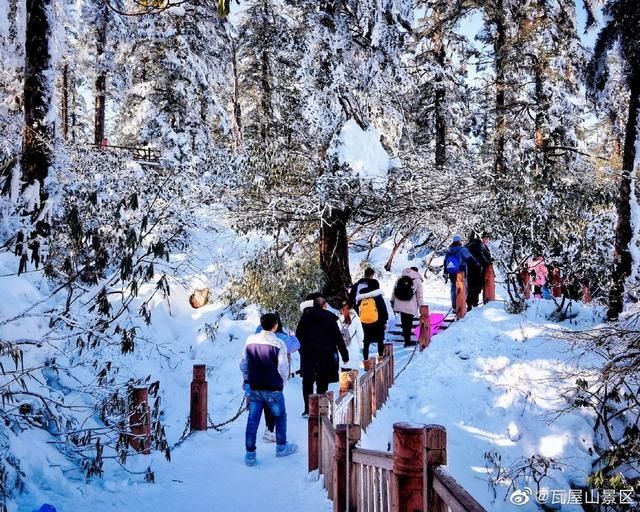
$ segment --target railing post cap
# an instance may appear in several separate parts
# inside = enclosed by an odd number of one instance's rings
[[[196,381],[201,382],[206,380],[206,365],[204,364],[194,364],[193,367],[193,380]]]
[[[404,433],[409,434],[416,434],[424,431],[427,427],[427,425],[422,423],[404,422],[397,422],[393,424],[393,428],[394,432]]]
[[[317,417],[319,414],[319,402],[322,395],[314,394],[310,394],[309,397],[308,401],[309,407],[309,416],[312,417]]]
[[[141,399],[145,399],[148,395],[148,387],[146,386],[137,386],[133,388],[133,394],[136,398]]]

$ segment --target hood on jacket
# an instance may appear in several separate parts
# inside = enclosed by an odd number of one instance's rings
[[[357,294],[356,298],[356,302],[359,302],[364,299],[369,298],[373,298],[379,296],[383,296],[383,294],[382,290],[378,289],[377,289],[370,292],[359,294]]]
[[[422,282],[424,280],[420,273],[410,268],[405,268],[402,272],[401,276],[407,276],[413,279],[418,279]]]
[[[307,300],[300,303],[300,312],[304,312],[304,310],[308,308],[313,307],[314,303],[314,301],[312,300]]]

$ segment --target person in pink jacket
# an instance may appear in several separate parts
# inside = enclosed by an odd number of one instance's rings
[[[391,303],[393,311],[400,314],[403,335],[405,346],[415,345],[411,338],[414,317],[419,316],[420,307],[423,303],[423,277],[419,274],[417,266],[403,269],[400,279],[397,282],[391,299]],[[407,282],[407,291],[402,290],[402,284],[405,279]]]
[[[548,277],[548,269],[545,263],[544,257],[540,255],[536,255],[531,262],[529,266],[534,290],[534,296],[537,300],[542,298],[542,288],[546,285]]]

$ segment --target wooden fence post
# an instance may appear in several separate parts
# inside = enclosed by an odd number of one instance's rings
[[[394,380],[394,346],[393,342],[386,342],[384,348],[384,352],[385,356],[389,357],[390,362],[389,363],[389,387],[393,386]]]
[[[425,512],[425,495],[424,490],[426,458],[425,446],[426,438],[426,426],[422,424],[414,424],[401,422],[393,424],[393,444],[394,460],[393,469],[395,480],[395,487],[392,498],[392,509],[396,512]]]
[[[133,389],[131,399],[130,432],[131,430],[130,444],[133,449],[144,454],[150,454],[150,410],[148,400],[148,387],[137,387]]]
[[[342,371],[340,374],[340,381],[339,396],[342,396],[350,391],[354,390],[355,382],[358,374],[358,370],[349,370],[347,371]]]
[[[365,371],[369,371],[375,368],[375,357],[371,357],[368,359],[363,361],[363,363]]]
[[[428,347],[430,343],[431,339],[430,330],[430,320],[429,305],[421,305],[420,308],[420,321],[419,319],[420,333],[419,341],[420,351],[421,351]]]
[[[581,284],[582,292],[582,302],[585,304],[589,304],[592,302],[592,298],[591,294],[590,289],[587,283],[583,283]]]
[[[456,275],[455,280],[456,278],[455,286],[456,284],[456,319],[462,319],[466,315],[467,309],[466,298],[467,300],[466,272],[460,270]]]
[[[427,470],[427,508],[429,512],[447,512],[448,506],[440,497],[434,489],[433,480],[433,470],[438,466],[447,464],[447,450],[446,452],[447,436],[446,430],[443,426],[437,425],[427,425],[426,430],[426,448]]]
[[[373,373],[373,377],[371,389],[371,405],[372,417],[376,415],[378,403],[378,390],[380,374],[379,373],[379,367],[375,359],[374,360],[372,369]]]
[[[523,289],[523,293],[525,300],[530,299],[531,294],[531,290],[530,281],[531,277],[527,268],[520,271],[520,276],[522,283]]]
[[[334,420],[335,406],[335,399],[333,391],[326,391],[324,394],[327,400],[328,406],[328,415],[330,418],[333,425]],[[323,403],[321,399],[320,405],[321,409],[320,411],[322,416],[322,407]]]
[[[556,267],[549,270],[549,277],[548,281],[551,289],[552,296],[558,298],[562,296],[562,278],[560,274],[560,269]]]
[[[356,501],[353,496],[349,495],[349,506],[347,506],[347,490],[351,483],[347,478],[347,462],[351,464],[351,452],[360,438],[361,434],[360,426],[356,425],[338,424],[335,430],[335,452],[333,474],[333,487],[334,491],[333,508],[334,512],[345,512],[356,509],[352,506]],[[346,456],[349,451],[349,457]]]
[[[319,468],[319,400],[322,395],[313,394],[309,396],[308,402],[309,404],[308,429],[308,471],[310,472]]]
[[[492,263],[488,263],[485,273],[485,277],[483,293],[483,303],[487,303],[491,301],[495,301],[495,273],[494,268]]]
[[[207,394],[206,367],[204,364],[197,364],[193,366],[193,380],[191,384],[190,397],[190,430],[207,430]]]

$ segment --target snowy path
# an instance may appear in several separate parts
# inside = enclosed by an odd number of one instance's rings
[[[300,416],[303,408],[299,377],[293,380],[285,391],[288,414],[288,438],[300,444],[300,452],[287,458],[275,459],[275,445],[258,441],[258,466],[251,468],[244,466],[244,432],[247,417],[245,413],[224,432],[209,431],[195,433],[172,452],[172,462],[167,462],[158,455],[147,456],[155,471],[155,484],[119,482],[111,478],[100,485],[78,485],[76,490],[67,485],[63,495],[44,488],[34,495],[24,497],[19,510],[30,511],[45,502],[54,504],[59,512],[88,510],[88,502],[92,512],[132,511],[143,512],[198,510],[218,512],[260,510],[266,511],[302,510],[314,512],[329,512],[333,508],[319,482],[307,482],[307,421]],[[139,458],[134,461],[137,466],[142,462]]]
[[[538,300],[524,315],[508,315],[500,303],[482,307],[434,338],[428,350],[416,354],[391,391],[390,398],[363,437],[362,447],[385,450],[392,437],[392,423],[402,421],[444,424],[449,432],[450,472],[489,510],[510,510],[501,487],[495,497],[488,485],[486,452],[500,452],[506,465],[538,453],[569,463],[573,469],[563,472],[554,471],[548,483],[566,489],[571,482],[583,482],[591,459],[592,433],[588,419],[577,414],[552,423],[549,418],[557,404],[557,392],[547,384],[563,380],[559,373],[570,364],[565,346],[544,336],[544,330],[558,328],[545,319],[554,306]],[[172,461],[168,463],[160,453],[130,458],[126,472],[112,461],[105,461],[105,477],[87,483],[71,463],[52,447],[33,454],[32,446],[45,447],[49,439],[44,431],[27,431],[12,441],[29,480],[13,511],[30,512],[44,503],[54,504],[59,512],[87,510],[94,512],[159,512],[179,510],[202,510],[220,512],[305,510],[311,512],[328,512],[333,510],[320,481],[309,481],[307,474],[307,421],[300,416],[303,409],[299,376],[285,387],[289,440],[299,443],[299,453],[284,459],[275,459],[275,445],[261,442],[259,430],[258,465],[250,469],[243,463],[246,413],[220,433],[212,430],[195,434],[172,451]],[[194,312],[183,297],[174,298],[173,310],[158,304],[153,325],[146,334],[156,342],[119,361],[129,375],[152,375],[161,382],[165,424],[169,443],[176,442],[183,430],[187,413],[192,364],[206,362],[209,387],[209,413],[216,424],[236,414],[241,395],[238,359],[242,344],[258,323],[259,311],[254,307],[246,308],[240,320],[221,305],[211,305]],[[448,288],[437,275],[425,283],[425,299],[434,313],[448,311]],[[395,343],[396,373],[402,369],[414,350]],[[590,308],[578,308],[577,325],[592,326],[598,321]],[[398,273],[382,275],[381,284],[387,298]],[[143,475],[148,466],[154,471],[155,484],[143,483]]]

